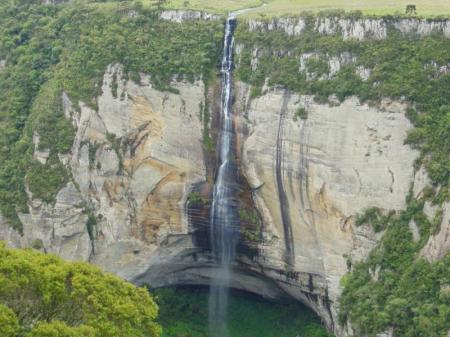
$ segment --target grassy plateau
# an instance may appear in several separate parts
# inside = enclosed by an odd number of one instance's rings
[[[450,0],[348,0],[268,0],[264,1],[258,0],[195,0],[168,0],[164,6],[167,8],[185,8],[201,10],[206,10],[221,13],[232,11],[244,8],[257,7],[246,15],[259,16],[273,16],[294,15],[306,11],[318,12],[319,11],[341,9],[347,11],[361,11],[365,14],[374,15],[390,15],[398,13],[404,13],[407,5],[412,4],[416,5],[418,16],[428,17],[433,16],[450,16]]]

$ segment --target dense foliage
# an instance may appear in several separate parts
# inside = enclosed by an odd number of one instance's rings
[[[137,288],[113,275],[102,272],[96,267],[83,263],[68,263],[53,255],[47,255],[34,250],[18,250],[6,248],[4,244],[0,242],[0,324],[2,336],[13,337],[105,337],[109,336],[144,337],[160,336],[160,326],[155,322],[158,308],[145,288]]]
[[[381,240],[380,244],[371,252],[367,260],[356,264],[353,268],[352,273],[344,277],[342,281],[344,288],[340,305],[340,315],[341,323],[345,323],[349,319],[353,322],[358,334],[366,334],[373,336],[389,327],[393,328],[396,336],[418,337],[422,336],[437,337],[445,337],[450,328],[450,253],[440,261],[433,263],[428,262],[418,256],[419,251],[427,241],[429,235],[436,231],[436,225],[442,220],[438,213],[433,223],[429,221],[423,212],[423,201],[418,201],[410,198],[407,209],[395,215],[391,213],[388,218],[384,218],[384,225],[387,229]],[[416,243],[408,225],[413,220],[419,229],[421,239]],[[369,211],[370,217],[378,212]]]
[[[419,199],[408,196],[407,209],[399,212],[370,208],[356,217],[356,225],[370,224],[376,232],[385,231],[380,243],[371,253],[367,260],[353,265],[348,261],[351,272],[343,278],[344,291],[340,302],[340,317],[342,325],[350,320],[357,335],[375,336],[379,332],[392,328],[396,336],[418,337],[423,336],[444,337],[450,329],[450,253],[442,261],[430,263],[420,258],[419,253],[429,237],[440,229],[442,214],[438,213],[435,219],[428,219],[423,212],[425,200],[437,206],[449,200],[450,162],[450,74],[447,68],[450,63],[450,45],[448,37],[436,34],[422,37],[402,35],[391,29],[386,40],[343,40],[341,35],[326,36],[317,34],[312,27],[313,18],[306,16],[307,27],[305,32],[298,36],[287,36],[282,31],[261,32],[249,32],[245,26],[238,27],[237,41],[244,46],[239,56],[240,61],[237,72],[241,80],[252,84],[252,92],[254,96],[260,95],[263,84],[268,80],[269,87],[278,85],[297,93],[315,95],[315,99],[322,103],[336,104],[332,96],[341,101],[352,95],[371,104],[377,104],[384,98],[398,99],[409,103],[408,116],[415,127],[405,141],[422,152],[416,166],[424,165],[432,182]],[[340,69],[334,74],[330,74],[329,60],[333,57],[343,60]],[[413,220],[420,232],[420,240],[415,242],[408,225]],[[358,74],[358,69],[370,69],[370,75],[366,80]],[[301,111],[298,117],[307,118],[307,111]],[[258,56],[256,62],[255,55],[256,48]]]
[[[103,75],[108,65],[115,62],[122,63],[128,76],[138,82],[140,73],[149,73],[154,85],[162,90],[171,90],[170,81],[175,78],[191,81],[202,76],[209,78],[216,64],[221,43],[222,27],[220,22],[191,21],[180,24],[160,20],[158,11],[128,2],[102,4],[85,1],[74,1],[57,5],[45,5],[39,0],[8,1],[0,1],[0,60],[6,60],[6,67],[0,70],[0,191],[0,212],[19,229],[21,225],[16,212],[27,212],[25,186],[26,181],[32,194],[49,202],[54,200],[55,194],[70,177],[66,169],[60,162],[58,155],[69,151],[73,140],[73,127],[63,113],[62,92],[66,92],[74,104],[80,100],[96,109],[96,97],[100,94]],[[39,135],[39,149],[51,151],[45,165],[33,160],[33,135]]]
[[[231,294],[229,299],[228,316],[228,325],[230,336],[241,337],[331,337],[321,325],[316,316],[308,309],[298,304],[280,304],[264,301],[259,298]],[[163,326],[163,337],[203,337],[208,336],[208,292],[201,289],[171,289],[167,288],[154,291],[155,298],[160,308],[160,322]]]

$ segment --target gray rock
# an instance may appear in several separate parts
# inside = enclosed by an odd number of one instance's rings
[[[71,260],[80,260],[87,261],[91,253],[92,245],[86,228],[87,216],[81,206],[82,200],[80,193],[78,192],[73,183],[68,183],[64,188],[59,191],[56,197],[56,204],[50,205],[38,199],[30,199],[28,203],[29,213],[25,214],[18,214],[23,225],[23,237],[20,238],[20,244],[15,244],[16,247],[32,247],[37,239],[42,243],[42,247],[44,251],[57,254],[66,259]]]
[[[33,134],[33,139],[34,149],[33,158],[43,164],[45,164],[50,154],[50,150],[48,149],[39,149],[39,145],[40,139],[38,134],[36,133]]]
[[[418,19],[414,18],[408,19],[379,19],[363,18],[359,19],[330,17],[320,17],[315,20],[314,27],[315,31],[321,34],[328,35],[341,34],[344,40],[349,39],[361,40],[370,38],[379,40],[387,37],[388,28],[393,28],[404,34],[413,34],[419,36],[425,36],[434,33],[440,33],[450,38],[450,20],[438,20]],[[305,23],[302,18],[292,18],[276,18],[266,21],[250,19],[247,23],[250,31],[266,31],[279,30],[283,31],[288,35],[300,35],[304,31]]]
[[[369,228],[353,226],[353,216],[369,207],[376,206],[386,210],[391,209],[399,210],[405,208],[405,197],[414,178],[413,163],[419,153],[403,144],[407,133],[412,126],[404,114],[404,104],[386,101],[379,109],[362,104],[354,97],[335,107],[316,104],[310,96],[289,95],[281,90],[272,90],[262,96],[252,100],[248,108],[240,112],[247,116],[240,121],[248,127],[248,135],[243,142],[242,167],[250,185],[254,190],[254,200],[263,219],[265,240],[260,246],[260,254],[264,256],[262,265],[275,269],[286,268],[285,260],[287,252],[286,229],[283,225],[287,216],[290,220],[292,238],[290,250],[294,252],[294,271],[310,273],[321,276],[322,291],[326,291],[331,302],[332,312],[337,312],[336,301],[341,291],[339,280],[348,271],[345,256],[351,256],[353,261],[363,259],[375,245],[381,234],[377,235]],[[276,155],[279,144],[282,144],[281,186],[286,195],[289,206],[288,214],[283,217],[279,197],[280,183],[276,178]],[[330,326],[336,317],[332,317],[316,303],[306,300],[307,304],[315,309]],[[294,121],[293,117],[298,107],[307,107],[308,119]],[[248,101],[245,97],[237,97],[238,108],[241,102]],[[238,89],[237,93],[249,93],[245,90]]]
[[[219,20],[220,16],[205,12],[200,11],[186,10],[166,10],[161,13],[160,17],[161,19],[180,23],[185,21],[200,20],[210,21],[215,20]]]
[[[415,219],[411,219],[411,220],[408,225],[409,228],[413,236],[413,241],[415,242],[419,242],[420,240],[420,232],[418,227],[414,220]]]
[[[447,253],[450,249],[450,203],[446,202],[442,207],[442,219],[439,232],[436,234],[431,236],[425,246],[424,246],[419,254],[431,263],[435,262],[443,258]]]

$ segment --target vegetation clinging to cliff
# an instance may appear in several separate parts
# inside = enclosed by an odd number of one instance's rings
[[[238,25],[236,41],[244,47],[237,57],[238,63],[237,73],[240,79],[252,85],[254,95],[260,95],[262,87],[267,79],[269,87],[279,85],[297,93],[314,95],[317,102],[328,103],[330,96],[335,95],[338,100],[342,101],[353,95],[364,101],[378,103],[385,98],[399,99],[410,102],[412,107],[409,111],[408,116],[416,128],[408,136],[407,142],[420,149],[422,153],[419,162],[425,165],[434,184],[441,186],[440,192],[445,194],[441,199],[448,198],[448,191],[450,176],[450,97],[447,93],[450,89],[450,73],[447,68],[450,63],[450,40],[441,34],[435,34],[419,38],[390,31],[387,38],[383,40],[343,40],[342,34],[326,35],[317,33],[313,27],[314,17],[305,16],[307,28],[299,36],[287,36],[284,32],[277,30],[265,32],[250,32],[245,25]],[[341,67],[331,75],[328,62],[333,57],[341,63]],[[360,75],[361,71],[367,71],[367,79]]]
[[[34,250],[16,250],[7,248],[0,242],[0,320],[1,332],[10,337],[26,336],[31,337],[62,336],[98,337],[113,336],[142,337],[155,337],[160,335],[160,326],[156,323],[157,307],[145,288],[137,288],[113,275],[102,272],[98,268],[85,263],[68,263],[55,256],[44,254]]]
[[[379,244],[370,254],[367,260],[354,264],[351,274],[346,275],[342,280],[344,289],[340,302],[340,316],[341,324],[346,324],[350,320],[358,335],[374,336],[378,333],[392,327],[395,336],[419,337],[423,336],[436,337],[446,336],[450,326],[450,290],[449,286],[450,264],[450,252],[442,260],[431,264],[419,256],[419,252],[436,229],[434,224],[429,221],[423,212],[424,200],[418,201],[410,197],[406,210],[386,218],[384,225],[387,229]],[[408,224],[413,221],[418,228],[420,237],[418,241],[414,240]]]
[[[74,131],[70,122],[63,114],[62,92],[66,92],[77,109],[79,100],[96,109],[96,97],[101,94],[102,81],[107,65],[116,62],[123,63],[126,75],[139,82],[139,73],[149,73],[154,86],[162,90],[170,90],[170,80],[175,79],[192,81],[213,71],[217,61],[222,37],[222,27],[220,22],[193,21],[179,24],[159,19],[159,12],[129,2],[111,3],[106,6],[99,6],[85,2],[71,2],[58,5],[45,5],[40,1],[0,2],[0,60],[6,60],[6,67],[0,70],[0,160],[0,212],[19,230],[21,225],[17,212],[27,212],[25,186],[28,181],[33,196],[48,201],[54,200],[55,194],[70,177],[57,156],[68,152],[72,144]],[[49,150],[49,158],[45,164],[40,164],[33,159],[34,146],[32,140],[35,134],[39,135],[39,150]]]

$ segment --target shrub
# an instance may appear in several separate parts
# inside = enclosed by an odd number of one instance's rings
[[[188,196],[187,199],[188,203],[192,206],[200,206],[204,204],[205,202],[204,198],[202,197],[200,193],[196,191],[192,191]]]
[[[296,111],[293,118],[295,122],[296,121],[299,119],[306,120],[308,116],[307,111],[304,107],[299,107]]]

